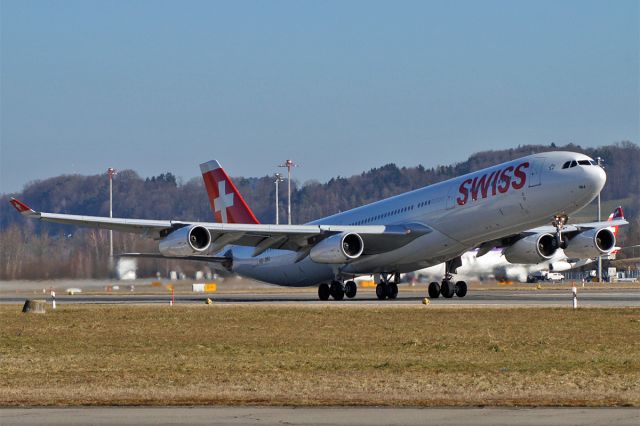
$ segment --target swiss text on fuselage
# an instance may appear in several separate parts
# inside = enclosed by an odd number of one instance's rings
[[[456,200],[459,205],[464,205],[469,201],[469,197],[473,201],[490,196],[495,196],[499,193],[506,193],[511,189],[518,190],[524,187],[526,183],[527,175],[525,171],[530,166],[529,162],[524,162],[514,166],[508,166],[502,169],[464,180],[459,187],[459,195]]]

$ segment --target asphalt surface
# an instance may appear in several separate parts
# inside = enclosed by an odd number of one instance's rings
[[[218,407],[162,407],[150,408],[97,407],[93,408],[32,408],[0,409],[0,424],[5,425],[72,425],[83,424],[106,425],[168,425],[179,424],[280,425],[284,424],[299,425],[474,425],[614,425],[640,425],[640,409],[634,408],[437,408],[378,408],[374,407],[354,408]]]
[[[281,304],[330,305],[404,305],[421,304],[425,297],[425,293],[413,290],[405,291],[401,289],[397,299],[380,301],[372,291],[361,291],[354,299],[319,301],[314,291],[300,292],[270,292],[250,291],[241,293],[175,294],[175,304],[204,304],[208,298],[219,304],[262,305]],[[543,289],[511,290],[506,289],[488,290],[472,290],[463,298],[454,297],[450,299],[439,298],[429,300],[430,306],[506,306],[567,307],[573,304],[573,297],[570,289],[562,290]],[[170,304],[171,294],[141,294],[122,292],[109,294],[92,294],[60,295],[56,297],[57,304]],[[636,288],[617,289],[611,288],[589,289],[585,290],[578,288],[577,299],[579,307],[640,307],[640,289]],[[49,299],[48,295],[25,295],[5,294],[0,296],[0,303],[23,303],[26,298]]]

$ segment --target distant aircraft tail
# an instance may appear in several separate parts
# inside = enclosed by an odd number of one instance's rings
[[[230,178],[221,166],[215,159],[206,163],[200,165],[201,171],[215,221],[221,223],[258,224],[260,223],[255,216]]]
[[[624,214],[621,206],[617,206],[609,216],[607,221],[611,221],[615,220],[624,219]],[[610,228],[617,240],[619,226],[614,226],[610,227]],[[620,247],[615,247],[609,255],[614,257],[620,251]]]
[[[608,217],[608,221],[611,221],[615,220],[624,219],[624,214],[621,206],[616,207]],[[618,233],[619,228],[618,226],[614,226],[610,228],[616,238]]]

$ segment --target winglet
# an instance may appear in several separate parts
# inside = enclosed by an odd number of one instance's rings
[[[9,201],[16,210],[20,213],[25,216],[32,217],[39,217],[39,213],[38,213],[25,204],[18,200],[12,197],[10,201]]]

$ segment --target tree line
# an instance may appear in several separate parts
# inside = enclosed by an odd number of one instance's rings
[[[100,216],[109,215],[108,178],[101,174],[92,176],[65,175],[28,183],[20,193],[0,195],[0,279],[100,278],[109,276],[108,249],[108,233],[104,231],[78,228],[29,220],[16,213],[8,202],[12,195],[43,211]],[[620,243],[625,245],[640,244],[640,147],[629,141],[595,148],[584,148],[578,145],[526,145],[511,149],[478,152],[461,163],[431,167],[399,167],[392,163],[349,177],[336,177],[325,183],[314,181],[292,184],[292,209],[293,223],[302,223],[372,202],[526,155],[553,150],[568,150],[602,158],[609,178],[601,196],[604,201],[623,199],[625,212],[631,223],[620,236]],[[142,178],[133,170],[124,170],[114,178],[114,217],[157,219],[175,219],[195,221],[214,221],[201,177],[183,183],[170,172],[153,177]],[[272,176],[257,177],[234,177],[234,182],[260,221],[266,223],[275,223],[275,188]],[[196,263],[164,260],[147,260],[139,262],[139,274],[149,275],[174,269],[190,272],[203,266]],[[152,241],[135,235],[115,233],[115,253],[129,251],[154,252],[158,246]],[[279,216],[286,219],[286,201],[282,196]]]

